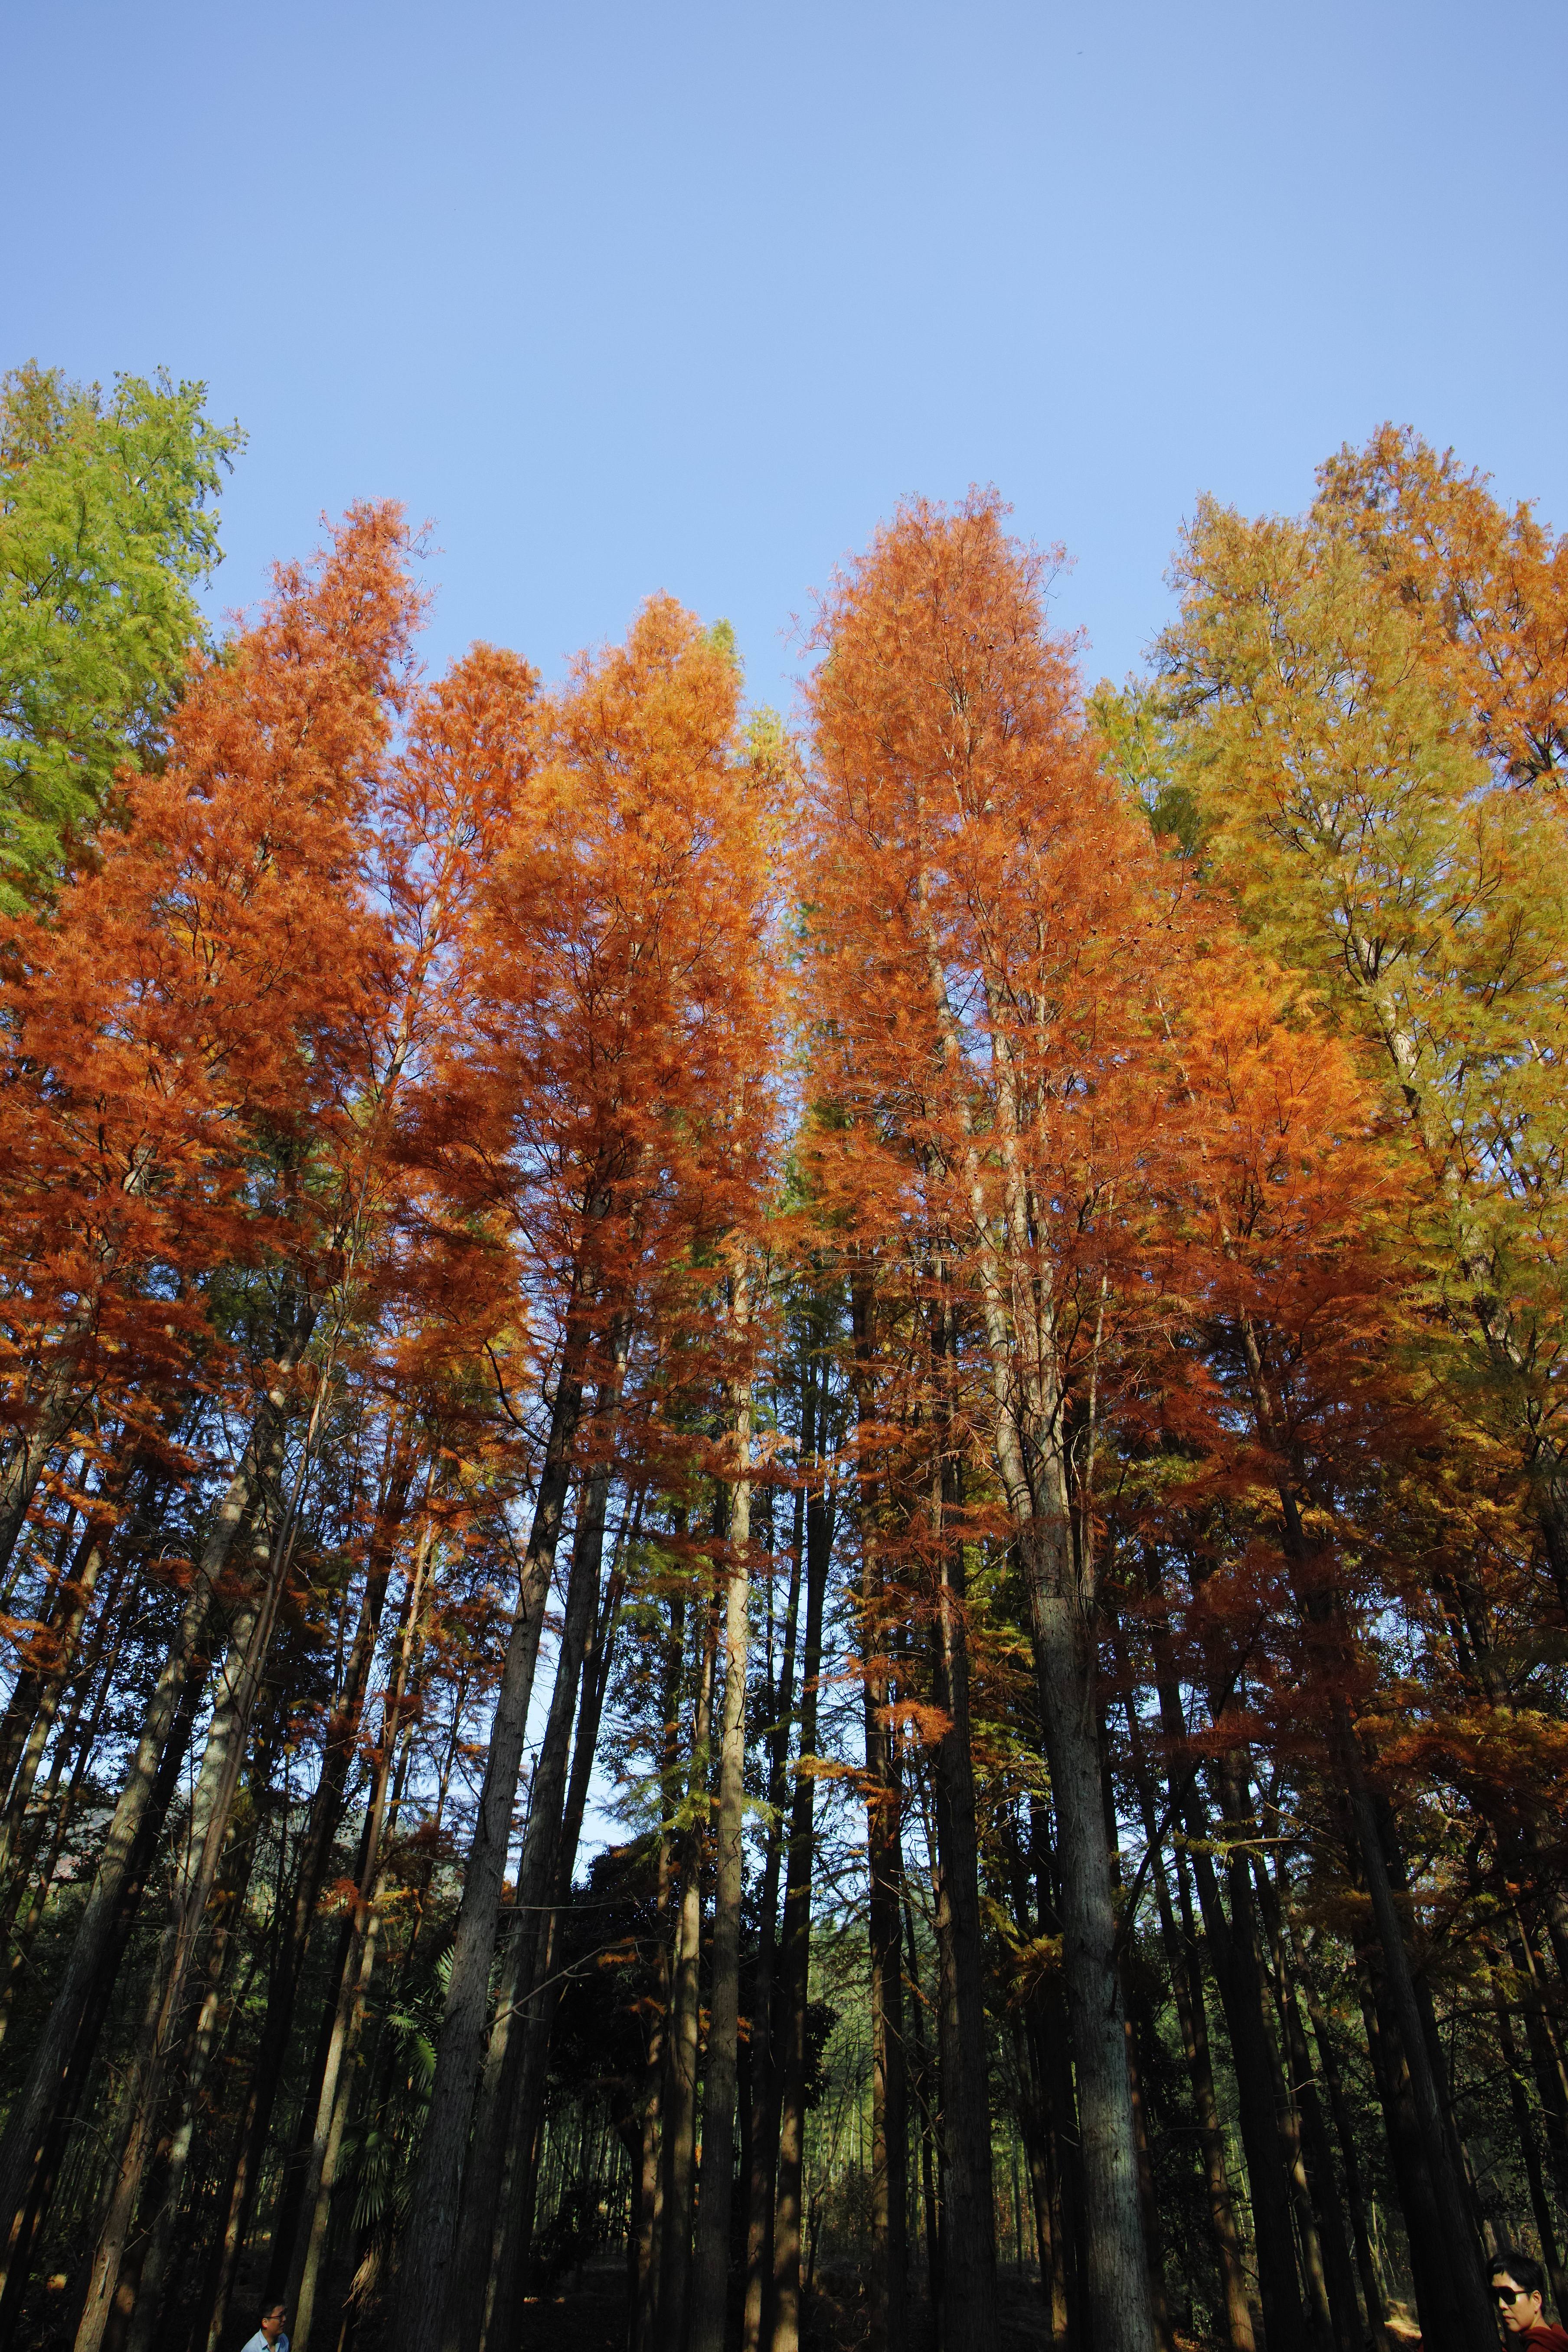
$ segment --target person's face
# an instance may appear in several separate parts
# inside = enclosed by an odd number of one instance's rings
[[[1542,2295],[1538,2290],[1526,2295],[1508,2272],[1494,2275],[1491,2284],[1504,2328],[1510,2333],[1520,2334],[1542,2323]]]
[[[280,2303],[263,2315],[260,2324],[261,2331],[269,2345],[274,2345],[284,2328],[285,2308]]]

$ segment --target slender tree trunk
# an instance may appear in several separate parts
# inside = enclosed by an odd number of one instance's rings
[[[1321,2077],[1328,2095],[1339,2147],[1369,2334],[1374,2347],[1384,2344],[1386,2306],[1373,2242],[1355,2126],[1345,2094],[1329,2022],[1317,1990],[1297,1921],[1289,1883],[1281,1863],[1278,1877],[1286,1925],[1293,1948],[1297,1976],[1305,1994]]]
[[[331,2031],[315,2102],[310,2153],[298,2201],[291,2252],[275,2229],[274,2268],[285,2253],[289,2264],[282,2296],[289,2311],[292,2352],[308,2352],[318,2283],[353,2084],[349,2069],[376,1961],[385,1877],[381,1860],[418,1631],[430,1533],[427,1515],[416,1550],[402,1610],[395,1664],[383,1710],[346,1950],[338,1972]],[[397,1517],[400,1521],[409,1483],[405,1475],[401,1482]]]
[[[685,1648],[686,1601],[679,1589],[670,1595],[662,1689],[663,1745],[660,1779],[662,1822],[658,1849],[655,1894],[660,1997],[649,2040],[642,2108],[639,2231],[635,2295],[628,2331],[629,2352],[660,2352],[659,2333],[664,2197],[663,2103],[668,2070],[665,2047],[672,2027],[674,1935],[675,1829],[680,1734],[680,1696]],[[683,1511],[677,1509],[676,1533],[684,1533]]]
[[[319,1925],[321,1895],[342,1818],[348,1772],[358,1744],[368,1681],[382,1620],[387,1581],[407,1503],[412,1469],[405,1430],[389,1454],[391,1468],[377,1511],[361,1607],[340,1697],[328,1724],[321,1769],[296,1857],[292,1888],[271,1964],[261,2033],[221,2193],[222,2217],[198,2305],[208,2313],[205,2352],[216,2352],[249,2226],[310,1937]],[[265,2294],[274,2302],[281,2297],[299,2222],[300,2203],[337,1990],[347,1959],[351,1930],[344,1927],[292,2146],[286,2158],[271,2224],[271,2249]],[[422,1580],[432,1531],[426,1507],[405,1592],[399,1646],[406,1643],[413,1598]]]
[[[731,1499],[725,1600],[725,1666],[721,1734],[710,2020],[704,2086],[701,2179],[689,2338],[690,2352],[723,2352],[730,2261],[739,2016],[746,1692],[749,1643],[752,1402],[749,1385],[734,1391],[732,1407],[736,1471]],[[744,1269],[733,1276],[731,1314],[737,1339],[744,1346],[749,1312]]]
[[[1287,1940],[1280,1896],[1259,1855],[1254,1863],[1257,1891],[1273,1959],[1277,2005],[1290,2073],[1289,2090],[1300,2118],[1312,2207],[1317,2222],[1333,2335],[1338,2352],[1360,2352],[1363,2329],[1356,2301],[1355,2284],[1327,2128],[1322,2115],[1297,1996],[1297,1976],[1293,1954]],[[1375,2327],[1378,2315],[1374,2305],[1368,2316]]]
[[[868,2352],[901,2352],[907,2332],[907,2089],[904,2053],[900,1906],[901,1873],[901,1795],[897,1748],[889,1714],[892,1691],[886,1618],[887,1602],[879,1537],[880,1483],[868,1449],[875,1419],[876,1302],[871,1282],[861,1270],[851,1283],[851,1309],[855,1388],[859,1443],[858,1486],[861,1562],[860,1626],[868,1799],[868,1937],[872,2089],[872,2249]]]
[[[183,1612],[180,1629],[159,1676],[144,1717],[142,1731],[100,1851],[93,1884],[25,2082],[12,2103],[0,2145],[0,2229],[8,2234],[25,2200],[47,2126],[47,2118],[78,2037],[99,1969],[112,1945],[132,1854],[159,1780],[159,1767],[188,1681],[206,1674],[205,1644],[219,1579],[260,1491],[281,1460],[289,1380],[314,1328],[315,1309],[301,1300],[274,1352],[276,1377],[258,1411],[246,1448],[213,1522]]]
[[[1279,2064],[1267,2026],[1267,1993],[1258,1959],[1249,1900],[1238,1918],[1226,1919],[1220,1897],[1208,1825],[1194,1780],[1182,1775],[1179,1760],[1189,1744],[1179,1694],[1173,1684],[1163,1679],[1158,1687],[1163,1727],[1173,1759],[1169,1774],[1170,1798],[1184,1824],[1209,1955],[1218,1990],[1235,2067],[1240,2130],[1257,2242],[1259,2299],[1268,2352],[1306,2352],[1307,2332],[1298,2285],[1293,2229],[1285,2177],[1279,2159],[1278,2120],[1272,2088]]]
[[[939,1457],[933,1468],[931,1517],[937,1580],[932,1634],[932,1690],[947,1725],[931,1758],[935,1829],[933,1883],[938,1962],[937,2032],[941,2076],[942,2135],[947,2185],[944,2201],[944,2352],[992,2352],[998,2328],[988,2080],[984,2031],[976,1815],[970,1726],[964,1547],[951,1520],[958,1497],[958,1466],[951,1449],[948,1391],[953,1339],[951,1307],[944,1298],[932,1307],[932,1352],[939,1393]]]
[[[1210,2055],[1202,1975],[1184,1879],[1182,1890],[1184,1934],[1177,1927],[1163,1859],[1159,1851],[1159,1824],[1153,1782],[1149,1772],[1136,1705],[1129,1690],[1126,1709],[1133,1771],[1149,1849],[1153,1856],[1152,1875],[1204,2159],[1211,2232],[1225,2299],[1226,2331],[1232,2352],[1257,2352],[1256,2337],[1247,2296],[1241,2241],[1225,2157],[1224,2141]]]
[[[1423,2018],[1358,1740],[1342,1697],[1333,1700],[1334,1727],[1348,1788],[1351,1813],[1382,1953],[1387,1997],[1404,2050],[1415,2110],[1444,2240],[1449,2252],[1454,2300],[1449,2307],[1469,2345],[1487,2344],[1496,2328],[1496,2313],[1486,2285],[1484,2264],[1465,2193],[1453,2166],[1438,2084],[1435,2077]]]
[[[1147,2112],[1143,2097],[1139,2050],[1140,2029],[1146,2048],[1152,2037],[1147,2016],[1135,1993],[1124,1984],[1124,2039],[1130,2093],[1133,2111],[1140,2207],[1146,2259],[1155,2352],[1172,2352],[1171,2323],[1159,2216],[1155,2196]],[[1118,1820],[1110,1767],[1107,1720],[1102,1713],[1099,1716],[1102,1801],[1106,1848],[1119,1902],[1123,1901]]]
[[[1334,2332],[1324,2261],[1302,2149],[1300,2117],[1290,2094],[1279,2038],[1284,2021],[1265,1963],[1262,1930],[1249,1864],[1249,1851],[1258,1839],[1246,1765],[1238,1750],[1229,1748],[1215,1759],[1211,1769],[1222,1817],[1219,1827],[1226,1850],[1226,1876],[1234,1969],[1258,2010],[1258,2028],[1251,2049],[1268,2065],[1276,2133],[1276,2158],[1294,2210],[1309,2334],[1322,2352],[1329,2352]],[[1217,1727],[1225,1711],[1221,1703],[1211,1696],[1211,1712]]]
[[[106,1643],[109,1622],[100,1617],[90,1659],[66,1722],[58,1738],[39,1814],[36,1838],[29,1838],[18,1854],[13,1882],[0,1908],[0,1926],[9,1926],[15,1905],[26,1891],[26,1874],[47,1831],[47,1851],[31,1887],[26,1917],[10,1934],[11,1958],[0,2000],[0,2043],[8,2031],[13,2007],[45,1909],[114,1684],[114,1677],[127,1627],[127,1612],[117,1612],[112,1643]],[[83,1704],[96,1684],[90,1712]]]
[[[515,2097],[503,2088],[501,2108],[511,2116],[483,2318],[483,2344],[504,2348],[519,2337],[534,2221],[539,2158],[552,2027],[561,1992],[559,1938],[564,1907],[569,1897],[606,1689],[626,1574],[626,1550],[637,1541],[645,1496],[639,1491],[628,1523],[623,1520],[594,1636],[583,1656],[582,1697],[549,1899],[531,1996],[513,2028],[521,2034]],[[544,1767],[543,1749],[533,1789],[537,1803]]]
[[[684,2352],[689,2307],[692,2252],[691,2226],[695,2168],[696,2101],[700,2031],[700,1977],[703,1832],[709,1804],[710,1755],[718,1628],[717,1593],[706,1610],[687,1798],[687,1822],[679,1846],[679,1897],[677,1911],[662,2108],[663,2208],[658,2338],[668,2352]]]
[[[1257,2336],[1247,2292],[1245,2253],[1226,2156],[1224,2134],[1213,2072],[1202,1971],[1191,1894],[1183,1855],[1177,1855],[1180,1926],[1173,1916],[1169,1888],[1163,1861],[1155,1861],[1156,1887],[1203,2146],[1211,2223],[1226,2301],[1227,2332],[1234,2352],[1256,2352]]]
[[[1421,2316],[1423,2344],[1434,2352],[1462,2352],[1466,2340],[1457,2319],[1453,2299],[1450,2252],[1443,2233],[1399,2029],[1381,1978],[1379,1948],[1373,1937],[1359,1936],[1356,1948],[1364,2028],[1383,2110],[1392,2168],[1407,2240],[1417,2312]]]
[[[818,1449],[818,1366],[808,1355],[803,1382],[801,1465],[807,1485],[805,1514],[806,1606],[803,1644],[799,1756],[791,1812],[780,1969],[779,2152],[774,2221],[771,2352],[799,2352],[801,2315],[802,2190],[809,1979],[815,1783],[810,1768],[816,1758],[823,1614],[834,1522],[816,1465]]]
[[[939,2340],[942,2305],[942,2224],[937,2151],[937,2100],[925,2021],[925,2000],[921,1988],[917,1939],[906,1876],[900,1879],[913,2059],[910,2080],[920,2120],[921,2199],[926,2228],[928,2289]]]
[[[475,1830],[468,1856],[430,2104],[402,2257],[391,2352],[427,2352],[441,2330],[458,2231],[475,2082],[484,2042],[490,1968],[537,1653],[570,1473],[572,1453],[581,1406],[587,1338],[581,1327],[582,1282],[576,1284],[532,1522],[495,1710]]]
[[[78,1366],[65,1350],[73,1344],[79,1347],[87,1343],[98,1311],[99,1298],[97,1291],[77,1310],[62,1335],[61,1360],[38,1390],[0,1474],[0,1579],[10,1567],[44,1469],[69,1431],[86,1402],[78,1380]],[[4,1598],[8,1605],[11,1589],[7,1585]]]
[[[1509,1943],[1518,1981],[1522,1990],[1521,2011],[1545,2127],[1547,2156],[1561,2208],[1568,2212],[1568,2070],[1564,2064],[1561,2035],[1556,2032],[1535,1941],[1521,1913],[1516,1913],[1516,1929],[1510,1932]]]
[[[763,2334],[773,2263],[773,2203],[779,2137],[778,2072],[773,2028],[779,1882],[784,1843],[787,1757],[794,1698],[795,1654],[804,1547],[805,1488],[796,1487],[783,1647],[778,1684],[773,1696],[768,1790],[768,1824],[759,1923],[759,1945],[752,2047],[752,2113],[746,2286],[742,2321],[742,2352],[757,2352]]]
[[[219,2021],[225,1984],[235,1944],[234,1930],[249,1886],[262,1810],[260,1799],[270,1780],[276,1751],[276,1726],[269,1726],[258,1743],[249,1775],[253,1800],[247,1815],[228,1838],[211,1904],[211,1920],[202,1986],[186,2037],[174,2113],[149,2184],[141,2204],[139,2242],[133,2240],[122,2266],[104,2343],[112,2349],[122,2345],[125,2352],[151,2352],[205,2076],[220,2041]]]
[[[130,1464],[115,1465],[91,1501],[87,1527],[77,1548],[69,1577],[58,1576],[44,1623],[16,1676],[0,1730],[0,1787],[7,1792],[0,1822],[0,1884],[8,1877],[58,1703],[75,1665],[78,1644],[87,1619],[131,1467]]]
[[[96,1970],[86,1986],[73,2039],[65,2051],[55,2095],[42,2119],[37,2147],[22,2182],[5,2241],[6,2284],[0,2303],[0,2346],[10,2347],[19,2317],[30,2258],[90,2075],[99,2035],[109,2009],[121,1960],[133,1926],[171,1805],[178,1790],[200,1697],[201,1677],[191,1675],[180,1693],[162,1755],[119,1874],[117,1902],[99,1944]]]
[[[1543,2263],[1550,2275],[1552,2300],[1560,2310],[1568,2307],[1568,2274],[1564,2273],[1557,2245],[1550,2201],[1545,2189],[1539,2145],[1530,2110],[1506,1997],[1499,1977],[1496,1955],[1489,1953],[1491,1998],[1500,2052],[1508,2079],[1511,2107]]]
[[[480,2343],[509,2347],[517,2333],[533,2214],[533,2156],[543,2100],[550,2021],[554,2005],[540,1982],[547,1969],[563,1827],[573,1727],[583,1666],[601,1601],[603,1547],[625,1340],[617,1338],[614,1376],[602,1386],[595,1414],[594,1466],[585,1481],[569,1579],[556,1677],[531,1790],[529,1819],[516,1886],[517,1913],[501,1996],[487,2051],[464,2189],[458,2285],[447,2311],[445,2337],[447,2352],[477,2352]]]
[[[139,2050],[124,2100],[128,2126],[113,2190],[95,2253],[75,2352],[99,2352],[111,2308],[121,2258],[152,2147],[165,2066],[221,1858],[290,1550],[289,1528],[279,1525],[266,1574],[237,1615],[197,1780],[186,1846],[171,1915],[153,1974]]]

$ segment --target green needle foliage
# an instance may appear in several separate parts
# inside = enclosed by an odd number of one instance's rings
[[[204,415],[205,384],[118,375],[111,398],[32,362],[0,378],[0,909],[12,914],[49,893],[70,851],[104,810],[120,764],[144,765],[159,757],[165,717],[202,626],[193,591],[221,559],[214,499],[221,474],[244,444],[238,425],[216,426]]]

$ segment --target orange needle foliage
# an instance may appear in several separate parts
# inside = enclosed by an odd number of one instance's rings
[[[165,772],[124,778],[124,826],[101,835],[96,863],[64,893],[53,919],[26,918],[12,929],[4,997],[5,1084],[0,1090],[0,1233],[10,1274],[3,1326],[6,1417],[22,1440],[11,1464],[7,1542],[40,1464],[76,1412],[169,1381],[206,1332],[199,1286],[212,1268],[331,1244],[340,1204],[315,1201],[307,1163],[351,1123],[364,1072],[359,1046],[383,931],[358,884],[363,830],[404,688],[419,601],[407,577],[408,538],[395,508],[354,509],[314,568],[283,567],[260,623],[195,672],[174,719]]]

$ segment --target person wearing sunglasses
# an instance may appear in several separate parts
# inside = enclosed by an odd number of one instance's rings
[[[1542,2264],[1518,2249],[1504,2249],[1489,2264],[1489,2278],[1503,2327],[1510,2337],[1537,2352],[1568,2352],[1568,2329],[1545,2320],[1542,2305],[1545,2274]]]

